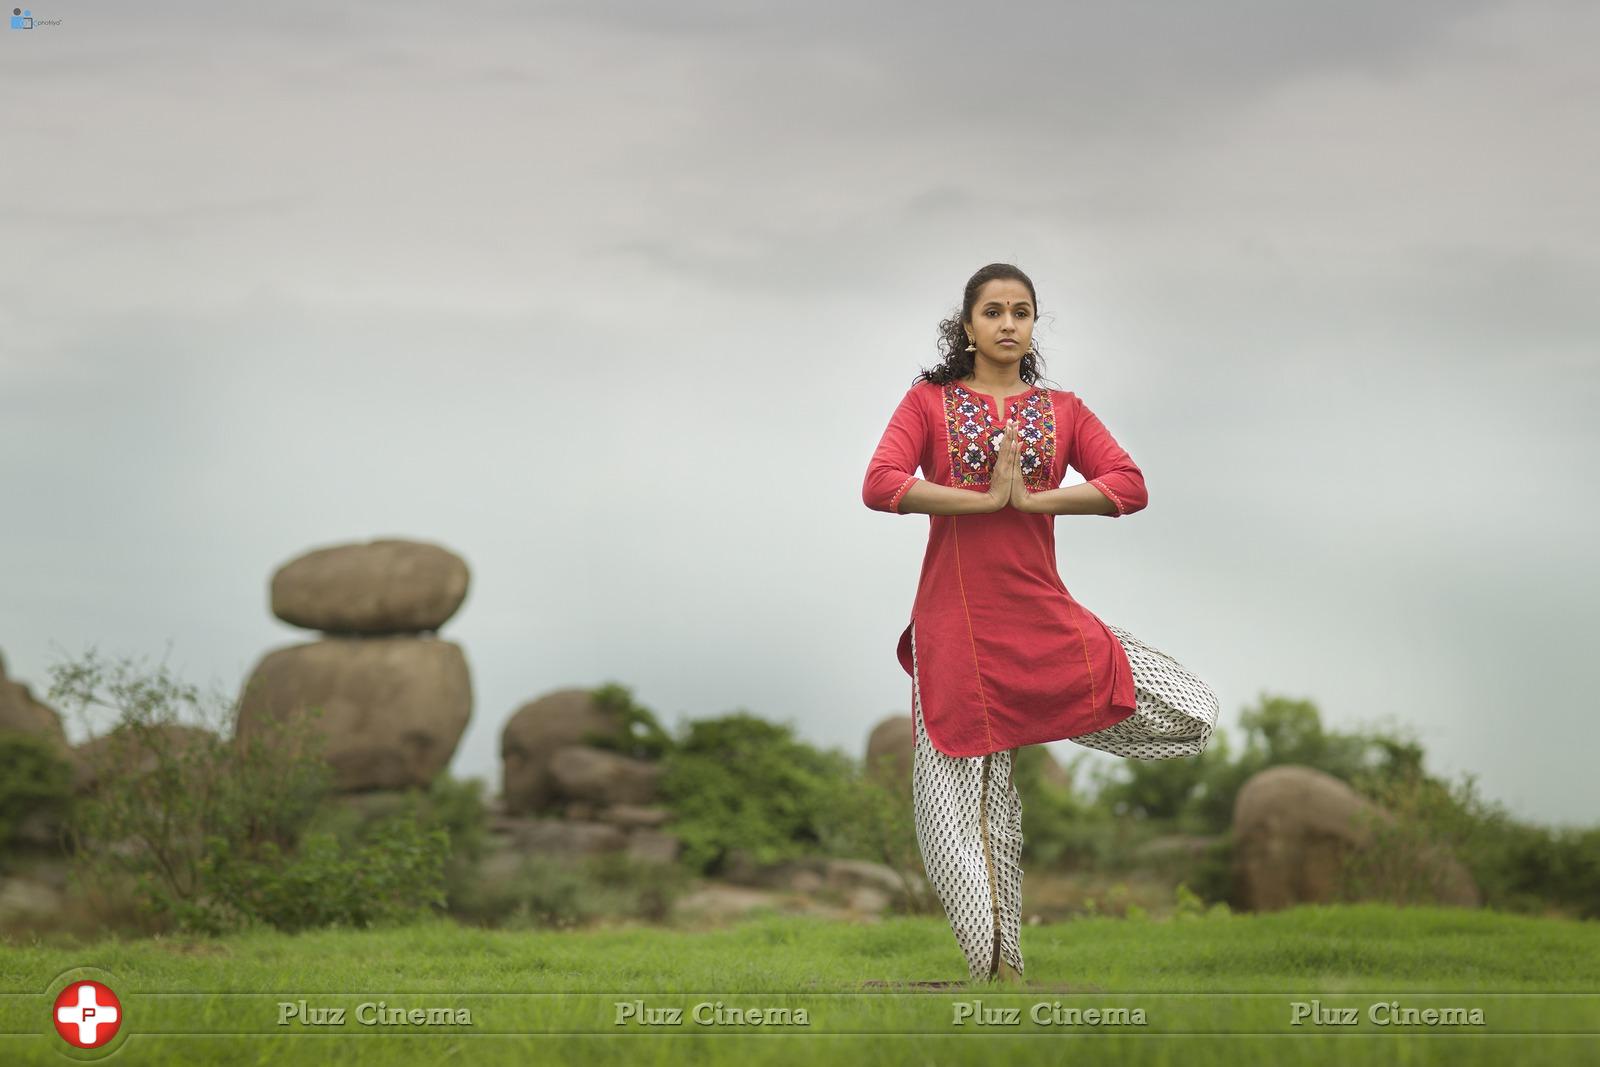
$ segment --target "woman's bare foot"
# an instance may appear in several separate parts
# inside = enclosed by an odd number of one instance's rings
[[[1026,984],[1023,974],[1003,959],[999,961],[997,973],[995,977],[997,981],[1007,984],[1021,986]]]

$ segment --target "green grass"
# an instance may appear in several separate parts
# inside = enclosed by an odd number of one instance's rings
[[[1354,905],[1160,922],[1107,918],[1023,928],[1028,986],[907,992],[863,988],[864,981],[960,980],[966,969],[942,918],[902,918],[866,926],[771,914],[707,933],[642,927],[568,931],[488,932],[443,921],[390,930],[241,935],[212,941],[154,939],[75,946],[9,944],[0,950],[0,1032],[0,1055],[4,1063],[59,1063],[58,1038],[40,1031],[48,1017],[47,985],[70,968],[102,969],[133,1020],[113,1063],[561,1063],[565,1062],[767,1064],[828,1060],[893,1063],[1104,1062],[1198,1066],[1239,1063],[1499,1063],[1511,1057],[1574,1065],[1600,1060],[1600,924],[1453,909]],[[364,1000],[410,1006],[467,1006],[476,1026],[431,1034],[416,1026],[323,1028],[276,1024],[280,1000],[353,1008]],[[615,1025],[616,1005],[638,999],[657,1007],[720,1001],[740,1007],[805,1007],[812,1025],[715,1032],[688,1023],[651,1029]],[[1364,1018],[1367,1005],[1392,1000],[1411,1006],[1448,1005],[1483,1008],[1486,1027],[1375,1027]],[[1026,1010],[1034,1004],[1143,1006],[1146,1026],[1034,1026]],[[1289,1003],[1311,999],[1363,1008],[1356,1027],[1288,1028]],[[953,1026],[953,1005],[981,1000],[985,1007],[1022,1007],[1022,1026]]]

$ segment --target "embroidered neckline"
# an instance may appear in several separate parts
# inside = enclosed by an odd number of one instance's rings
[[[999,439],[1003,436],[1003,425],[984,397],[956,381],[952,381],[943,388],[952,485],[959,487],[987,487]],[[1005,398],[1007,416],[1016,418],[1023,443],[1020,458],[1023,479],[1029,491],[1036,492],[1054,488],[1051,482],[1055,447],[1055,421],[1051,392],[1034,385],[1026,392]]]

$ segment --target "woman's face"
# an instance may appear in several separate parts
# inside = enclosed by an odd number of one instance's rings
[[[976,363],[988,360],[1004,373],[1019,367],[1023,356],[1030,348],[1034,309],[1028,288],[1022,281],[1011,279],[993,279],[981,287],[971,312],[971,319],[966,327],[976,347]]]

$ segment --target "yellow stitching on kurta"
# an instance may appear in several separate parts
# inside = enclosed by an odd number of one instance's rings
[[[994,742],[986,697],[983,688],[974,631],[965,594],[964,581],[960,561],[957,516],[951,515],[952,540],[955,554],[956,570],[963,603],[964,615],[967,624],[973,655],[974,670],[983,713],[985,730],[991,750]]]
[[[1076,611],[1074,611],[1073,618],[1074,624],[1080,638],[1080,644],[1083,650],[1086,669],[1090,685],[1091,731],[1085,732],[1092,732],[1097,723],[1097,703],[1092,665],[1087,649],[1086,640],[1083,635],[1081,625],[1078,621]],[[1072,608],[1077,609],[1076,602]]]

